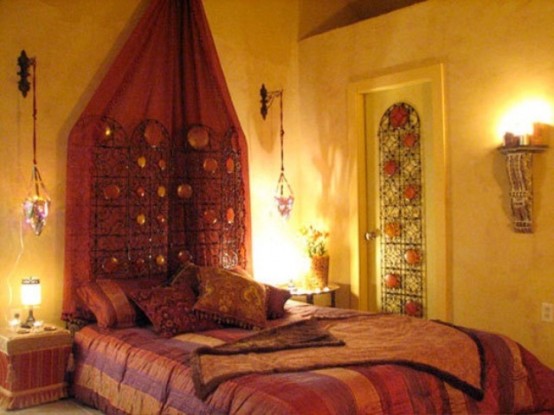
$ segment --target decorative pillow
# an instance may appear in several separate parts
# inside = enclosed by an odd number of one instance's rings
[[[235,266],[235,267],[229,269],[229,271],[242,277],[250,280],[254,280],[253,276],[247,271],[243,268],[239,266]]]
[[[99,327],[106,328],[122,328],[131,327],[135,325],[137,315],[133,306],[129,301],[125,293],[118,283],[112,280],[98,280],[95,282],[89,282],[77,289],[77,293],[83,302],[92,312],[95,316]]]
[[[193,307],[196,301],[196,297],[191,288],[187,286],[170,286],[168,287],[158,287],[147,289],[141,289],[130,292],[129,295],[141,310],[145,313],[152,323],[156,332],[164,337],[172,337],[180,333],[201,331],[222,327],[215,322],[200,318],[193,311]]]
[[[196,265],[191,262],[189,262],[180,269],[177,272],[170,280],[169,286],[188,286],[192,289],[196,296],[199,294],[199,285],[198,276],[200,268]]]
[[[274,319],[281,318],[285,315],[284,305],[291,296],[289,290],[276,287],[268,284],[263,284],[265,285],[267,297],[266,298],[266,315],[268,319]],[[244,278],[251,280],[253,280],[253,277],[246,270],[239,266],[235,266],[230,271]]]
[[[221,323],[225,323],[245,328],[264,328],[267,322],[266,313],[266,290],[264,285],[242,277],[230,271],[221,268],[203,267],[199,271],[200,295],[193,309],[203,316]]]
[[[282,318],[285,314],[284,306],[287,300],[291,298],[291,294],[289,290],[272,286],[267,284],[265,284],[267,295],[267,319],[275,319]]]

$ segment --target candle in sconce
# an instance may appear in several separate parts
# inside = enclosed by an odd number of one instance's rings
[[[553,129],[550,125],[543,123],[536,122],[531,125],[533,125],[532,132],[527,133],[515,134],[511,132],[506,132],[503,137],[503,145],[506,147],[529,146],[539,146],[548,145],[549,137],[552,133]]]
[[[517,136],[510,132],[506,132],[504,135],[504,146],[508,147],[512,147],[520,145],[520,141],[519,136]]]
[[[542,145],[547,145],[549,140],[549,135],[553,128],[548,124],[536,122],[537,123],[533,123],[533,133],[530,138],[530,144],[539,146]]]
[[[530,97],[514,103],[513,106],[509,107],[498,121],[497,130],[498,134],[503,136],[503,141],[502,145],[506,147],[533,146],[546,146],[554,130],[552,123],[554,119],[554,107],[552,107],[552,103],[544,99],[538,99]]]

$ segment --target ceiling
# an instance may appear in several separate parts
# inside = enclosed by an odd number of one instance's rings
[[[375,17],[402,8],[421,2],[426,0],[300,0],[299,31],[299,38],[302,39],[337,28],[355,23],[359,21]]]

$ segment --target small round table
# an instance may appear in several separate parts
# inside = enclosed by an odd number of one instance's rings
[[[314,305],[314,297],[317,296],[327,294],[330,296],[331,302],[331,307],[336,307],[336,301],[335,296],[337,291],[339,290],[340,286],[336,284],[329,284],[328,286],[322,289],[311,289],[311,290],[300,288],[293,287],[288,289],[293,297],[300,296],[305,297],[307,303]]]

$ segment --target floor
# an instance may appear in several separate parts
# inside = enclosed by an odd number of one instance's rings
[[[13,410],[7,411],[0,408],[0,414],[15,415],[102,415],[102,412],[96,410],[86,406],[82,405],[71,399],[64,399],[59,401],[41,405],[19,410]]]

